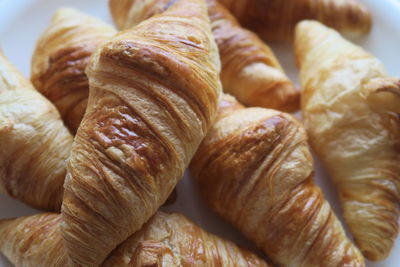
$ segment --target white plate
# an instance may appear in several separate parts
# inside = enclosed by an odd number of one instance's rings
[[[49,22],[52,15],[57,8],[65,6],[73,7],[111,23],[107,8],[107,0],[0,0],[0,44],[6,56],[29,78],[31,56],[35,42]],[[383,61],[391,75],[400,76],[400,57],[398,52],[400,45],[400,4],[394,0],[363,0],[374,13],[374,28],[371,34],[359,43]],[[220,220],[203,205],[192,185],[190,178],[186,175],[178,186],[178,201],[166,210],[181,212],[209,231],[232,240],[245,247],[255,248],[234,229]],[[33,214],[38,212],[8,197],[0,195],[0,219]],[[290,77],[297,82],[297,71],[294,65],[292,49],[289,45],[278,45],[273,47]],[[335,193],[332,186],[329,182],[327,176],[316,161],[317,183],[322,187],[328,199],[334,208],[337,214],[340,214]],[[368,263],[368,267],[400,267],[400,241],[396,245],[391,255],[386,261],[378,263]],[[11,266],[4,257],[0,256],[0,267]]]

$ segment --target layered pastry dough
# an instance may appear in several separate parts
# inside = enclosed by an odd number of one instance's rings
[[[141,230],[136,233],[118,247],[107,259],[101,266],[106,267],[141,266],[195,266],[214,267],[218,266],[257,267],[268,267],[265,262],[250,252],[239,248],[233,243],[206,232],[180,214],[168,214],[159,212],[145,224]],[[70,266],[63,243],[59,227],[60,219],[60,214],[47,213],[16,219],[0,221],[0,251],[4,253],[15,266],[35,267],[40,266],[46,267],[63,266]]]
[[[387,257],[398,234],[398,227],[400,195],[400,121],[399,113],[400,101],[400,79],[388,77],[381,62],[357,46],[345,40],[336,32],[315,21],[306,21],[299,24],[296,31],[296,54],[301,70],[301,82],[304,88],[302,99],[302,107],[305,123],[312,145],[327,169],[338,191],[345,219],[348,224],[357,244],[369,260],[381,260]]]
[[[167,11],[146,21],[131,29],[119,34],[101,46],[92,57],[87,69],[90,91],[87,110],[76,135],[68,167],[62,211],[61,230],[69,256],[75,265],[94,266],[102,262],[113,249],[135,232],[148,220],[165,201],[176,185],[215,117],[221,88],[218,76],[220,65],[218,51],[212,36],[205,2],[197,0],[176,0]]]
[[[112,27],[97,19],[70,8],[62,8],[56,12],[52,19],[51,23],[44,32],[37,42],[32,61],[31,80],[35,87],[52,102],[58,109],[65,123],[69,128],[72,133],[75,133],[81,121],[86,109],[87,101],[89,90],[88,80],[85,73],[85,69],[89,61],[90,57],[99,44],[111,38],[117,32]]]
[[[247,267],[268,266],[265,262],[249,251],[239,248],[233,243],[206,232],[183,216],[179,214],[169,214],[158,212],[140,231],[136,233],[115,250],[103,265],[104,267],[119,266],[186,266],[223,267],[227,266],[238,267]]]
[[[63,124],[59,114],[54,106],[40,94],[34,88],[22,75],[4,56],[0,50],[0,192],[7,194],[37,208],[56,211],[60,209],[63,195],[63,185],[66,172],[66,161],[69,156],[70,148],[73,140],[67,129]]]
[[[234,17],[221,5],[214,0],[207,0],[209,13],[214,37],[219,49],[222,66],[221,75],[221,79],[225,92],[232,94],[243,104],[251,106],[259,106],[273,108],[288,111],[294,111],[298,109],[299,105],[299,92],[285,74],[277,59],[270,48],[258,38],[256,34],[249,31],[241,27]],[[110,0],[110,9],[115,22],[119,28],[124,29],[129,28],[146,19],[167,9],[171,5],[171,1],[167,0]]]
[[[202,197],[214,211],[237,228],[267,254],[273,261],[281,266],[364,266],[364,259],[358,250],[347,238],[340,223],[319,188],[313,181],[313,161],[307,143],[305,129],[290,115],[273,110],[258,108],[243,108],[233,97],[225,96],[220,104],[219,116],[191,162],[191,172],[198,185]]]
[[[0,220],[0,250],[9,260],[14,266],[35,267],[41,266],[44,267],[65,267],[69,265],[68,258],[65,251],[60,230],[59,224],[61,220],[59,214],[51,213],[45,213],[16,219]]]
[[[295,26],[300,21],[306,19],[314,19],[335,28],[345,34],[352,37],[357,37],[370,31],[372,23],[372,16],[366,7],[359,0],[219,0],[219,2],[225,5],[238,19],[244,26],[255,31],[265,39],[276,41],[280,41],[292,39]]]

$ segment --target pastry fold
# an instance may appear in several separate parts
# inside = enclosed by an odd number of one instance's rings
[[[23,76],[5,57],[0,50],[0,192],[4,193],[36,208],[55,211],[60,210],[63,194],[63,185],[66,172],[66,163],[72,144],[72,137],[63,123],[57,110],[50,102],[34,89],[32,85]]]
[[[90,57],[98,46],[103,42],[109,39],[117,33],[114,28],[97,19],[70,8],[61,8],[54,15],[50,24],[38,40],[36,46],[32,59],[31,80],[35,87],[55,105],[59,111],[65,123],[73,134],[75,134],[86,110],[89,87],[88,81],[85,71],[87,65]]]
[[[268,264],[254,254],[244,249],[241,249],[231,242],[209,233],[205,231],[182,215],[157,212],[143,228],[132,236],[114,251],[103,265],[104,267],[119,266],[193,266],[215,267],[218,266],[222,267],[226,266],[239,267],[268,266]]]
[[[344,39],[336,32],[315,21],[304,21],[297,26],[295,43],[297,60],[300,66],[300,76],[304,91],[302,98],[302,109],[306,127],[313,147],[327,169],[338,191],[345,219],[355,239],[356,243],[367,258],[374,261],[382,260],[388,256],[398,234],[398,229],[400,194],[400,119],[399,115],[400,99],[400,79],[389,77],[380,61],[359,47]]]
[[[265,252],[270,259],[280,266],[364,266],[364,259],[358,250],[346,236],[340,223],[320,189],[313,181],[313,160],[308,147],[305,129],[295,118],[288,114],[273,110],[258,108],[244,108],[231,96],[224,96],[220,104],[219,116],[191,162],[190,171],[199,188],[200,193],[211,209],[242,232],[245,236]]]
[[[157,210],[166,200],[182,176],[184,171],[215,118],[221,87],[218,75],[220,64],[217,48],[212,36],[205,2],[197,0],[176,0],[167,11],[117,35],[99,47],[93,55],[86,71],[89,79],[90,91],[87,110],[76,135],[68,166],[62,210],[61,230],[69,256],[75,265],[95,266],[101,263],[114,248],[139,229]]]
[[[358,37],[369,32],[372,25],[372,16],[368,9],[359,0],[219,0],[219,2],[226,6],[238,19],[244,26],[258,33],[264,39],[275,41],[283,41],[293,39],[294,28],[298,22],[307,19],[312,19],[317,20],[336,29],[350,37]]]
[[[214,0],[207,0],[209,17],[211,21],[213,35],[218,46],[222,65],[221,74],[221,79],[223,86],[225,92],[233,95],[242,103],[249,106],[258,106],[278,109],[292,112],[299,109],[299,90],[296,89],[285,73],[273,52],[256,34],[248,30],[244,29],[230,13],[227,9]],[[171,1],[165,0],[110,0],[109,3],[111,12],[115,22],[120,29],[124,29],[129,28],[167,9],[171,5]]]
[[[130,237],[111,253],[104,263],[99,266],[103,267],[144,266],[195,266],[214,267],[218,266],[257,267],[268,267],[267,263],[249,251],[242,249],[230,242],[208,233],[180,214],[170,214],[159,212],[144,225],[142,229]],[[59,226],[61,219],[60,214],[47,213],[15,219],[0,221],[0,249],[15,266],[35,267],[39,266],[48,267],[65,267],[70,265],[63,243]]]

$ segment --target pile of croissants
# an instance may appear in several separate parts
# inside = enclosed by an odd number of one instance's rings
[[[400,79],[389,77],[380,61],[339,34],[354,37],[369,33],[372,23],[370,11],[356,0],[121,0],[110,0],[108,5],[119,31],[99,20],[69,8],[59,9],[38,41],[33,55],[30,82],[0,53],[0,191],[36,208],[50,212],[21,218],[0,220],[0,250],[15,266],[167,266],[365,266],[365,259],[380,261],[389,255],[398,234],[400,194]],[[236,228],[265,254],[258,255],[205,231],[182,215],[157,211],[167,200],[188,166],[200,194],[211,209]],[[321,190],[313,181],[314,169],[309,143],[325,166],[338,193],[345,221],[354,239],[350,240]],[[293,85],[265,40],[294,42],[302,90]],[[302,108],[303,122],[285,112],[294,112]]]

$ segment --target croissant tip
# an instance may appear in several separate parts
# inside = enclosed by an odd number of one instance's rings
[[[295,28],[295,36],[305,33],[309,31],[313,28],[318,27],[326,27],[321,23],[317,21],[313,20],[303,20],[299,22],[298,22]]]

